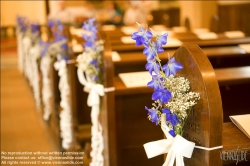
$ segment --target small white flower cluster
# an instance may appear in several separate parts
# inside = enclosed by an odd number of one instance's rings
[[[104,41],[102,40],[98,40],[97,42],[96,40],[94,47],[92,48],[87,48],[83,53],[78,55],[76,60],[78,63],[78,67],[87,74],[87,77],[93,77],[98,76],[99,72],[99,66],[98,68],[93,65],[91,65],[91,63],[93,60],[97,60],[96,64],[99,65],[100,65],[101,61],[101,52],[103,51],[104,47],[103,45]],[[93,79],[91,79],[88,81],[92,80],[93,82]]]
[[[166,83],[165,83],[167,88],[173,93],[173,92],[176,93],[185,93],[189,91],[190,89],[190,82],[188,81],[189,80],[183,77],[175,77],[172,75],[171,75],[167,78],[166,79]]]
[[[78,55],[76,60],[78,63],[78,67],[82,69],[84,71],[86,71],[88,68],[90,63],[93,59],[93,57],[94,57],[96,53],[91,49],[90,48],[86,50],[83,52],[84,53]]]
[[[48,54],[51,55],[55,56],[59,53],[62,52],[62,48],[61,47],[62,45],[67,43],[67,39],[66,38],[62,40],[57,42],[51,43],[48,50]]]
[[[187,113],[187,111],[191,109],[191,107],[195,105],[197,100],[201,99],[199,93],[193,92],[189,92],[190,88],[190,83],[187,78],[181,77],[176,77],[170,76],[167,80],[166,84],[170,91],[171,91],[172,97],[165,106],[165,107],[169,108],[172,113],[174,112],[178,117],[178,119],[183,120],[188,116]]]

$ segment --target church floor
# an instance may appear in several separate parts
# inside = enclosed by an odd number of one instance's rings
[[[41,120],[38,116],[38,111],[36,108],[35,103],[31,89],[28,84],[23,75],[17,68],[17,56],[16,49],[3,47],[10,44],[7,42],[1,42],[1,157],[7,155],[3,152],[37,152],[35,151],[47,152],[56,151],[53,145],[45,131],[45,127]],[[6,161],[22,161],[20,160],[5,160]],[[17,165],[27,165],[25,164],[14,164]],[[5,159],[1,158],[1,162]],[[12,156],[16,158],[16,155]],[[35,165],[41,165],[36,163]],[[15,44],[15,42],[11,44]],[[0,164],[3,165],[4,163]]]

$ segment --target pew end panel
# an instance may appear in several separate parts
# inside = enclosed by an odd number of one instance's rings
[[[192,91],[200,93],[200,99],[194,107],[189,116],[185,125],[184,132],[184,137],[189,140],[196,143],[196,145],[209,148],[220,146],[222,145],[222,127],[223,119],[222,106],[219,88],[217,80],[213,69],[207,57],[201,49],[196,45],[184,45],[179,48],[174,55],[174,56],[178,62],[182,63],[184,68],[177,73],[179,76],[183,76],[187,78],[190,82]],[[222,161],[219,154],[220,149],[209,151],[199,149],[195,148],[192,155],[192,158],[190,159],[185,158],[186,165],[222,165]]]

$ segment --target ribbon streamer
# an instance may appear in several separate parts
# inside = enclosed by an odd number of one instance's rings
[[[39,58],[40,54],[39,49],[39,45],[37,44],[32,47],[31,48],[29,52],[30,56],[30,65],[31,71],[29,79],[31,85],[33,89],[34,96],[36,103],[37,108],[39,109],[41,108],[40,91],[39,81],[40,82],[38,67],[37,60]]]
[[[70,99],[69,101],[70,93],[70,88],[68,82],[67,68],[66,61],[62,59],[60,61],[58,57],[58,61],[54,63],[54,67],[57,71],[58,69],[58,74],[60,78],[59,82],[59,86],[60,94],[61,98],[60,105],[62,109],[60,112],[60,124],[62,143],[62,147],[65,149],[69,149],[73,139],[72,132],[71,114]]]
[[[103,163],[104,159],[102,154],[104,147],[104,143],[102,133],[102,129],[101,122],[100,124],[98,117],[99,119],[100,96],[104,96],[104,89],[103,85],[99,84],[95,84],[91,82],[87,81],[87,80],[84,75],[84,71],[79,67],[78,68],[77,73],[79,81],[83,86],[84,84],[84,91],[89,92],[87,103],[88,106],[92,107],[91,114],[91,119],[92,123],[91,132],[92,136],[91,138],[91,142],[92,152],[91,150],[90,155],[92,158],[92,162],[91,160],[90,166],[102,166],[105,164]]]
[[[44,114],[43,116],[44,120],[48,120],[51,113],[52,107],[51,109],[50,100],[51,96],[52,96],[50,88],[50,83],[49,74],[51,59],[49,56],[49,55],[46,54],[41,60],[41,64],[40,68],[42,73],[42,81],[43,85],[42,92],[43,95],[42,98],[44,106]]]
[[[109,88],[104,88],[104,86],[100,84],[96,84],[91,82],[90,81],[86,75],[86,79],[84,75],[84,70],[79,65],[77,72],[78,77],[79,81],[83,86],[84,84],[84,91],[89,93],[87,101],[87,105],[91,107],[92,107],[91,114],[91,119],[92,123],[91,132],[92,136],[91,140],[91,144],[92,150],[90,154],[92,158],[92,160],[90,164],[90,166],[103,166],[104,164],[104,159],[102,154],[104,147],[104,140],[102,135],[102,131],[103,131],[101,123],[99,121],[100,96],[104,96],[105,91],[106,92],[110,92],[115,90],[114,86]]]
[[[23,65],[23,69],[24,75],[28,78],[29,78],[31,70],[30,68],[30,64],[29,60],[30,60],[29,56],[29,52],[31,45],[31,39],[29,37],[25,36],[22,40],[22,47],[23,47],[22,51],[23,49],[22,53],[23,63],[22,61]]]

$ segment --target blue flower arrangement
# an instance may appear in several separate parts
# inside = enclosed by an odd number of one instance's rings
[[[18,16],[16,18],[18,32],[23,33],[25,33],[27,31],[28,27],[28,21],[26,17]]]
[[[103,50],[103,41],[98,39],[97,32],[97,27],[95,23],[95,19],[91,18],[83,23],[82,30],[83,28],[84,32],[82,35],[83,40],[84,38],[85,43],[83,44],[84,50],[82,54],[78,55],[77,59],[78,63],[78,65],[87,75],[88,81],[90,81],[94,83],[101,83],[101,70],[100,68],[102,60],[101,53]]]
[[[23,38],[24,37],[27,36],[31,39],[32,45],[35,45],[40,39],[40,28],[38,24],[33,22],[32,24],[30,21],[29,19],[28,21],[28,18],[20,16],[18,16],[16,17],[17,27],[17,32],[21,34]]]
[[[41,42],[40,45],[43,49],[42,50],[42,57],[48,51],[52,54],[56,54],[61,56],[57,58],[61,59],[68,60],[68,53],[67,55],[68,46],[67,39],[65,35],[64,34],[64,25],[59,21],[61,20],[53,20],[49,19],[48,22],[48,24],[50,28],[53,35],[53,37],[52,41],[48,42]]]
[[[155,33],[152,29],[148,30],[144,28],[138,23],[139,27],[138,32],[134,32],[131,37],[132,39],[136,41],[136,46],[144,45],[143,55],[144,53],[147,58],[147,63],[145,67],[149,72],[152,77],[152,81],[148,82],[147,86],[154,89],[152,96],[153,103],[152,104],[152,108],[144,107],[148,112],[148,119],[157,124],[166,124],[169,129],[169,134],[174,138],[177,134],[181,136],[183,135],[183,128],[189,113],[196,102],[200,98],[199,93],[194,92],[190,92],[190,83],[185,77],[176,76],[176,73],[183,68],[182,64],[176,61],[174,57],[170,58],[168,54],[168,63],[162,66],[158,54],[165,50],[161,47],[167,43],[168,34],[166,33],[159,35]],[[153,32],[156,36],[155,42],[153,39]]]

